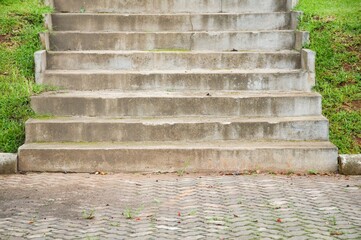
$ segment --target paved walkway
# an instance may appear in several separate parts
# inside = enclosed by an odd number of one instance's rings
[[[61,174],[29,174],[23,175],[0,176],[0,239],[361,239],[361,177],[327,176],[285,176],[263,175],[231,176],[204,176],[186,175],[180,177],[176,175],[119,175]]]

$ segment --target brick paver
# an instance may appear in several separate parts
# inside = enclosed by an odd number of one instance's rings
[[[107,175],[73,174],[30,174],[20,175],[0,176],[0,239],[298,239],[361,239],[361,177],[327,176],[286,176],[264,175],[230,176],[200,176],[188,175],[180,177],[175,175],[125,175],[121,174]]]

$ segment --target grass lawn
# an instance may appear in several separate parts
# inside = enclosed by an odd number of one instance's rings
[[[38,34],[40,31],[44,31],[42,14],[51,10],[39,4],[39,0],[0,0],[0,152],[16,152],[18,147],[24,142],[24,123],[28,118],[34,114],[29,105],[29,98],[31,94],[42,91],[43,87],[34,84],[34,64],[33,55],[35,51],[41,48],[39,41]]]
[[[331,140],[339,149],[341,153],[361,153],[361,0],[300,0],[297,9],[304,12],[301,23],[300,29],[309,31],[311,35],[311,43],[307,47],[317,52],[316,66],[317,82],[315,90],[323,95],[323,113],[330,121],[330,136]]]
[[[302,0],[296,9],[304,11],[300,29],[306,30],[311,33],[311,44],[307,47],[317,51],[317,85],[315,89],[323,95],[323,104],[324,114],[330,121],[330,133],[331,141],[339,147],[341,153],[361,153],[361,147],[361,4],[360,0]],[[34,114],[29,105],[29,99],[32,94],[42,92],[45,88],[34,84],[34,70],[33,53],[41,48],[38,37],[38,32],[44,31],[42,14],[51,10],[39,4],[39,0],[0,0],[0,152],[16,152],[18,147],[24,142],[24,122]]]

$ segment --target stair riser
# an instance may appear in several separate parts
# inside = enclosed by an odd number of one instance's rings
[[[134,98],[130,97],[118,98],[102,98],[100,95],[98,98],[64,97],[51,96],[47,97],[33,97],[31,103],[33,109],[40,114],[49,114],[57,116],[111,116],[115,117],[128,116],[184,116],[191,115],[196,116],[201,115],[224,116],[303,116],[321,114],[321,97],[305,97],[301,96],[289,97],[256,97],[242,98],[232,97],[232,93],[227,97],[207,97],[206,92],[204,97],[200,98],[186,97],[182,98],[174,97],[140,97]]]
[[[26,124],[26,142],[100,142],[141,141],[200,141],[223,140],[324,140],[328,140],[328,123],[325,121],[295,121],[274,123],[262,122],[239,122],[219,123],[161,123],[153,122],[145,123],[89,122],[85,123],[43,122],[32,123],[32,122]]]
[[[180,70],[203,69],[221,70],[226,69],[268,69],[272,68],[283,69],[299,69],[301,64],[301,59],[299,53],[292,52],[290,53],[263,53],[253,52],[221,53],[201,53],[167,52],[158,52],[100,53],[80,53],[74,52],[70,53],[62,52],[50,52],[47,57],[47,68],[55,70],[63,69],[68,70],[137,70],[141,71],[152,70]]]
[[[293,49],[295,45],[295,33],[286,31],[288,32],[253,32],[231,33],[215,32],[217,33],[77,33],[55,32],[50,35],[50,45],[52,50],[58,50],[62,51],[71,50],[143,50],[166,49],[201,50],[224,51],[228,51],[233,49],[240,50],[278,50]]]
[[[76,0],[55,0],[55,9],[60,12],[79,12],[83,11],[88,12],[109,12],[132,13],[180,13],[184,12],[197,13],[211,13],[228,12],[232,13],[245,12],[276,12],[287,11],[287,0],[258,0],[254,1],[244,0],[229,0],[225,1],[215,0],[192,0],[191,2],[187,0],[139,0],[135,1],[123,0],[88,0],[84,1]]]
[[[132,32],[136,31],[153,32],[171,31],[176,32],[199,31],[240,31],[248,30],[253,31],[260,30],[291,29],[291,15],[288,13],[265,13],[263,14],[222,14],[188,15],[127,15],[105,14],[91,15],[93,14],[52,14],[52,19],[53,29],[59,31],[104,31],[108,32],[117,31],[123,31]]]
[[[97,171],[112,172],[173,172],[177,171],[198,172],[241,172],[247,170],[256,170],[278,172],[308,172],[311,168],[313,171],[326,172],[337,172],[337,150],[332,148],[326,149],[304,149],[300,148],[292,149],[276,149],[272,148],[258,149],[219,149],[215,148],[199,149],[146,149],[96,149],[92,150],[82,149],[73,149],[69,150],[61,149],[48,149],[44,150],[30,149],[19,150],[19,171],[76,172],[93,172]]]
[[[196,74],[130,74],[69,74],[63,73],[59,74],[47,73],[44,78],[44,84],[52,86],[58,86],[64,89],[77,90],[99,90],[110,89],[133,90],[152,90],[161,91],[174,90],[172,91],[183,90],[189,91],[196,90],[278,90],[288,90],[311,91],[312,83],[307,82],[307,75],[303,72],[287,73],[250,74],[234,73],[210,74],[208,73]]]

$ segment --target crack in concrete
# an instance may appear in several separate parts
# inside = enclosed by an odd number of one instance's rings
[[[195,33],[193,33],[195,32],[191,33],[190,38],[190,43],[189,50],[192,51],[194,47],[194,39]]]
[[[192,18],[192,14],[189,14],[189,18],[191,27],[191,31],[194,31],[193,21]]]

